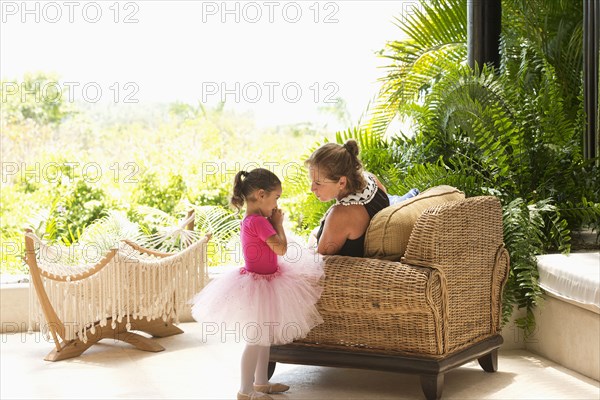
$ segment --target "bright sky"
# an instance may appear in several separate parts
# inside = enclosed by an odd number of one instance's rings
[[[318,109],[339,96],[347,102],[354,122],[358,119],[377,90],[377,79],[385,74],[379,67],[387,62],[374,54],[386,41],[400,38],[400,32],[392,20],[420,5],[418,1],[206,1],[28,1],[1,1],[0,74],[3,79],[20,79],[26,71],[58,72],[63,86],[68,86],[74,99],[80,101],[182,101],[195,103],[200,100],[211,105],[224,98],[228,107],[252,111],[261,123],[288,123],[308,121],[319,116]]]

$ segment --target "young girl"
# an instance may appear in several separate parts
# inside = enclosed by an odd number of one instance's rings
[[[317,284],[323,273],[321,257],[307,251],[299,257],[297,251],[292,260],[285,257],[287,246],[286,235],[282,226],[284,213],[276,205],[282,191],[281,182],[274,173],[260,167],[248,172],[242,170],[236,174],[231,202],[239,211],[246,202],[246,214],[241,223],[241,240],[245,266],[209,283],[193,300],[192,314],[195,320],[204,323],[216,323],[228,332],[238,331],[246,342],[241,362],[241,385],[237,396],[237,400],[264,399],[273,399],[265,393],[285,392],[290,388],[286,385],[268,382],[267,371],[271,344],[281,345],[306,336],[311,329],[323,321],[315,306],[323,289]]]

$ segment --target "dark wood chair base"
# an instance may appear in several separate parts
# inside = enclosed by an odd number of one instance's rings
[[[498,354],[497,350],[490,352],[482,357],[478,358],[478,361],[483,370],[487,372],[495,372],[497,371],[498,359]]]
[[[405,356],[356,351],[351,348],[345,350],[338,347],[329,347],[321,345],[309,345],[298,343],[294,343],[282,346],[272,346],[270,351],[269,378],[273,375],[277,362],[296,364],[379,370],[415,374],[420,375],[421,385],[424,394],[427,399],[440,399],[443,391],[445,373],[470,361],[477,359],[484,371],[494,373],[497,369],[497,360],[498,350],[503,342],[501,335],[496,335],[440,359],[436,359],[414,356]]]

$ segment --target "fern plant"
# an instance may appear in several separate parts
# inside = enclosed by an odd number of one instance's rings
[[[597,229],[600,218],[600,176],[593,160],[584,160],[581,151],[582,120],[581,47],[581,9],[574,2],[534,0],[530,1],[506,0],[503,4],[503,29],[501,41],[501,67],[497,71],[484,66],[471,69],[466,66],[466,0],[436,0],[427,3],[410,17],[397,22],[409,39],[389,42],[380,54],[390,60],[380,94],[366,114],[370,117],[357,128],[335,135],[338,142],[352,136],[363,146],[362,155],[366,168],[380,176],[391,193],[403,193],[412,188],[424,189],[441,184],[456,186],[470,196],[491,194],[498,197],[503,205],[504,238],[511,257],[510,277],[504,293],[504,321],[508,319],[514,307],[526,309],[526,316],[516,322],[528,334],[534,329],[533,310],[542,292],[538,283],[536,255],[551,251],[570,252],[571,231],[586,226]],[[389,131],[394,118],[412,121],[412,133]]]

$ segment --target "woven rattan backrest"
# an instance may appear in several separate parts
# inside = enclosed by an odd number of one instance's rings
[[[448,320],[446,326],[446,351],[453,351],[458,346],[486,335],[493,335],[499,330],[500,303],[502,289],[508,273],[508,257],[503,245],[502,209],[498,199],[491,196],[481,196],[448,203],[428,209],[418,219],[412,232],[404,259],[409,264],[431,266],[441,271],[446,278],[448,298]]]

